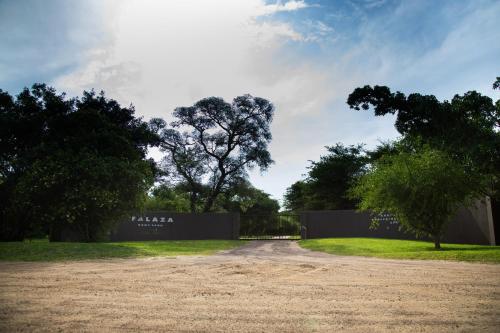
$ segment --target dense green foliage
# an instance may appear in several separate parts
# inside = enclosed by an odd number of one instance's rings
[[[219,195],[213,205],[212,210],[216,212],[234,212],[251,215],[260,214],[276,214],[280,207],[278,201],[273,199],[266,193],[254,187],[251,183],[243,179],[234,184]],[[174,185],[163,183],[153,189],[145,204],[145,209],[184,212],[190,212],[190,207],[189,192],[185,185],[181,183]],[[203,207],[203,203],[198,203],[195,210],[200,211]]]
[[[500,170],[500,103],[494,104],[492,99],[475,91],[470,91],[462,95],[455,95],[451,101],[439,101],[434,95],[423,95],[414,93],[407,96],[400,92],[392,93],[388,87],[382,86],[356,88],[349,96],[347,102],[355,110],[374,108],[375,115],[380,116],[388,114],[396,114],[396,128],[406,140],[426,144],[435,149],[444,151],[458,163],[465,167],[469,174],[481,174],[490,178],[489,187],[484,189],[487,194],[496,195]]]
[[[454,244],[442,244],[442,251],[435,251],[433,244],[429,242],[419,241],[400,240],[365,238],[327,238],[325,239],[317,239],[303,240],[299,242],[300,246],[310,250],[326,252],[331,254],[342,255],[350,255],[398,259],[442,260],[482,262],[500,263],[500,247],[476,245]]]
[[[134,107],[122,108],[116,101],[105,98],[104,93],[84,92],[82,99],[67,99],[64,94],[57,94],[54,89],[35,84],[31,90],[25,89],[15,99],[0,89],[0,202],[0,239],[5,240],[22,240],[27,237],[49,234],[51,240],[60,240],[63,232],[75,240],[94,241],[102,238],[124,215],[140,206],[146,192],[152,183],[155,169],[153,162],[145,159],[148,145],[158,144],[158,138],[143,121],[134,117]]]
[[[240,239],[256,239],[269,238],[275,236],[282,237],[286,236],[289,239],[300,239],[301,224],[300,223],[299,216],[295,214],[283,213],[273,213],[275,214],[255,215],[241,215],[240,232]]]
[[[163,163],[165,173],[176,183],[182,183],[186,188],[189,195],[191,211],[196,211],[201,205],[201,211],[206,212],[213,210],[218,196],[228,190],[247,176],[247,168],[257,167],[264,171],[272,162],[269,152],[267,148],[271,139],[270,126],[274,111],[273,105],[265,99],[248,95],[235,97],[232,103],[227,103],[223,99],[214,97],[206,98],[199,101],[192,106],[176,108],[173,115],[176,120],[168,127],[162,119],[153,119],[150,124],[161,136],[161,147],[166,156]]]
[[[339,144],[333,147],[327,147],[329,155],[321,156],[319,162],[312,162],[306,178],[296,182],[287,189],[284,198],[284,206],[289,211],[339,209],[354,209],[360,197],[347,194],[351,186],[365,173],[370,170],[375,162],[383,157],[424,151],[428,147],[449,157],[450,163],[468,175],[460,179],[474,179],[479,186],[470,187],[468,196],[489,195],[499,199],[500,169],[500,101],[493,103],[492,99],[473,91],[460,95],[455,95],[451,101],[440,101],[432,95],[411,94],[407,96],[400,92],[393,93],[388,87],[382,86],[356,88],[349,96],[347,102],[351,108],[358,110],[362,109],[367,110],[373,107],[375,115],[396,114],[395,126],[402,136],[400,140],[394,143],[388,142],[381,145],[373,151],[365,151],[361,145],[347,147]],[[492,88],[499,89],[498,77]],[[406,201],[407,197],[401,197],[399,201]]]
[[[366,211],[370,211],[378,214],[389,213],[396,217],[403,228],[414,233],[418,236],[427,236],[434,240],[436,248],[439,248],[441,238],[445,225],[449,222],[460,206],[468,204],[471,199],[479,196],[482,186],[481,177],[468,174],[464,167],[454,161],[444,152],[425,147],[418,151],[401,153],[386,156],[375,163],[371,172],[363,176],[351,190],[352,196],[360,199],[359,209]]]
[[[470,199],[489,195],[499,200],[500,168],[500,100],[494,104],[492,99],[475,91],[470,91],[462,95],[455,95],[451,101],[440,101],[432,95],[411,94],[407,96],[400,92],[392,93],[388,87],[382,86],[356,88],[349,96],[347,102],[355,110],[367,110],[373,107],[375,115],[396,114],[396,128],[403,136],[398,143],[386,146],[376,158],[381,158],[374,166],[369,174],[363,177],[352,191],[353,196],[361,200],[360,209],[378,212],[389,212],[396,216],[403,226],[419,235],[425,235],[433,238],[437,248],[444,227],[459,206],[467,204]],[[498,77],[492,88],[498,88]]]
[[[165,256],[192,255],[209,255],[218,251],[231,249],[245,244],[245,241],[231,240],[199,240],[131,242],[101,243],[70,243],[62,242],[50,243],[46,240],[32,240],[34,241],[16,242],[8,242],[0,243],[0,260],[11,261],[59,261],[82,260],[116,258],[142,257]]]
[[[215,210],[223,211],[236,212],[240,213],[240,235],[247,235],[257,230],[263,231],[272,228],[272,222],[278,214],[280,207],[279,202],[263,191],[254,187],[247,181],[241,181],[224,193],[219,196],[214,206]]]
[[[297,182],[287,189],[284,198],[284,205],[286,209],[291,211],[314,210],[343,209],[354,209],[356,205],[356,200],[347,196],[347,192],[350,187],[366,170],[369,158],[361,145],[344,146],[339,143],[334,146],[326,147],[328,151],[327,155],[321,156],[319,162],[312,161],[306,179]]]
[[[280,208],[279,202],[276,200],[271,198],[269,194],[255,187],[247,181],[241,181],[219,196],[215,206],[218,211],[238,212],[243,215],[259,215],[274,214],[278,212]]]
[[[312,193],[310,193],[310,189],[307,182],[304,180],[299,180],[294,183],[289,187],[287,188],[283,198],[284,207],[287,211],[296,212],[304,211],[309,209],[309,204]]]
[[[151,195],[147,197],[144,206],[145,210],[158,210],[174,212],[190,212],[190,204],[188,194],[184,192],[182,188],[175,187],[171,187],[166,184],[161,184],[153,189]]]

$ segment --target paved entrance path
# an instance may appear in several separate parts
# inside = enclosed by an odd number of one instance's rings
[[[335,256],[301,249],[294,241],[256,241],[242,247],[207,257],[194,257],[126,259],[57,263],[12,263],[0,262],[0,331],[165,331],[224,332],[228,331],[263,332],[387,332],[500,332],[500,265],[475,264],[455,262],[391,260]]]

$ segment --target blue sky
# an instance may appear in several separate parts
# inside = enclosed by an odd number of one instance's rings
[[[215,95],[228,99],[246,93],[267,98],[276,105],[271,152],[275,163],[267,173],[251,172],[251,182],[279,199],[288,185],[302,177],[310,160],[317,160],[324,151],[324,146],[342,142],[349,144],[361,142],[372,148],[377,142],[397,137],[392,118],[375,118],[371,113],[350,111],[345,103],[347,96],[355,87],[367,84],[383,84],[400,91],[434,94],[441,99],[450,99],[455,94],[475,89],[496,99],[500,96],[490,88],[496,76],[500,76],[500,1],[488,0],[432,1],[368,0],[296,1],[230,0],[210,1],[97,0],[79,1],[45,0],[0,0],[0,88],[14,94],[35,82],[45,82],[70,95],[80,95],[84,89],[106,90],[107,95],[125,104],[134,103],[138,115],[148,118],[160,116],[168,119],[175,106],[190,105],[203,97]]]

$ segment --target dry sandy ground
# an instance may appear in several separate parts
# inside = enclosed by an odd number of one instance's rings
[[[307,251],[290,241],[257,241],[238,249],[208,257],[191,257],[111,260],[57,263],[0,263],[0,331],[86,331],[90,332],[111,331],[152,331],[201,332],[232,331],[255,332],[388,332],[500,332],[500,265],[488,265],[452,262],[388,260],[354,257],[342,257]]]

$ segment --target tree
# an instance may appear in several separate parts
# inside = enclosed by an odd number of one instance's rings
[[[270,234],[267,232],[276,227],[277,218],[279,213],[280,206],[277,200],[271,198],[270,195],[261,190],[254,187],[251,183],[243,179],[241,181],[232,186],[230,190],[224,192],[218,198],[215,207],[222,211],[239,212],[241,217],[240,220],[240,235]]]
[[[361,144],[348,146],[338,143],[334,146],[330,146],[326,147],[329,154],[325,156],[321,156],[319,162],[312,162],[308,174],[308,181],[316,209],[355,209],[356,202],[347,196],[347,191],[353,182],[364,173],[368,160]]]
[[[280,206],[277,200],[271,198],[269,194],[253,186],[248,180],[242,179],[242,180],[223,193],[219,196],[215,205],[213,206],[219,211],[238,212],[242,215],[270,215],[279,213]]]
[[[360,200],[359,209],[365,211],[370,211],[376,214],[389,213],[396,217],[404,229],[415,233],[417,237],[426,236],[434,240],[435,248],[439,249],[442,235],[445,227],[460,206],[467,204],[474,198],[479,198],[482,180],[480,176],[471,177],[466,171],[464,167],[452,159],[444,152],[427,147],[421,150],[413,152],[403,152],[393,155],[387,155],[375,163],[373,169],[361,178],[349,193],[352,197]],[[376,217],[372,224],[377,225]]]
[[[311,201],[310,188],[308,183],[303,180],[299,180],[286,189],[283,202],[284,206],[286,210],[295,212],[307,210]]]
[[[134,117],[134,107],[123,108],[114,100],[107,99],[103,93],[84,92],[82,99],[66,99],[64,94],[57,94],[54,89],[37,83],[31,90],[25,89],[14,99],[5,92],[0,91],[0,143],[1,147],[0,166],[1,170],[0,195],[2,203],[0,210],[0,227],[3,240],[21,240],[41,229],[49,234],[50,240],[60,240],[63,233],[71,233],[76,240],[93,241],[103,238],[112,227],[125,215],[141,205],[146,191],[152,183],[155,168],[153,162],[145,159],[148,145],[158,144],[158,136],[149,129],[148,124]]]
[[[279,212],[280,206],[277,200],[273,199],[266,193],[258,189],[255,189],[252,195],[250,205],[248,205],[241,215],[240,224],[240,235],[269,235],[276,231],[279,223]],[[284,222],[282,227],[285,227]]]
[[[493,84],[493,89],[500,89],[500,77],[496,77],[496,81]]]
[[[492,184],[499,178],[500,162],[500,103],[493,104],[492,99],[475,91],[470,91],[462,95],[455,95],[451,101],[439,101],[434,95],[423,95],[415,93],[406,96],[400,92],[392,93],[388,87],[382,86],[356,88],[349,96],[347,102],[351,108],[358,110],[362,109],[367,110],[373,107],[376,117],[388,114],[396,114],[396,120],[395,127],[405,138],[427,144],[436,149],[445,151],[456,161],[464,166],[470,174],[480,173],[492,175]],[[491,184],[489,194],[493,193],[493,186]]]
[[[190,212],[190,202],[188,194],[183,191],[181,187],[174,187],[167,184],[161,184],[153,189],[151,195],[148,196],[145,203],[144,208],[148,210],[162,210],[174,212]]]
[[[347,196],[347,192],[353,182],[364,173],[369,159],[361,144],[348,146],[338,143],[334,146],[327,146],[328,154],[320,157],[320,160],[316,162],[312,161],[307,176],[306,180],[297,182],[287,189],[284,199],[285,207],[290,210],[297,211],[308,209],[324,210],[325,209],[354,209],[356,205],[356,201]]]
[[[171,128],[166,128],[166,123],[158,119],[152,121],[152,127],[158,131],[161,137],[161,148],[166,154],[163,164],[166,173],[171,176],[174,181],[183,182],[189,187],[191,210],[195,212],[198,201],[203,198],[203,212],[211,211],[218,196],[241,179],[246,177],[247,170],[256,166],[262,171],[266,170],[272,162],[267,146],[271,140],[270,125],[273,116],[274,108],[270,102],[262,98],[246,95],[237,97],[230,103],[225,102],[222,98],[211,97],[200,100],[192,106],[176,108],[173,115],[177,120],[171,123]]]

